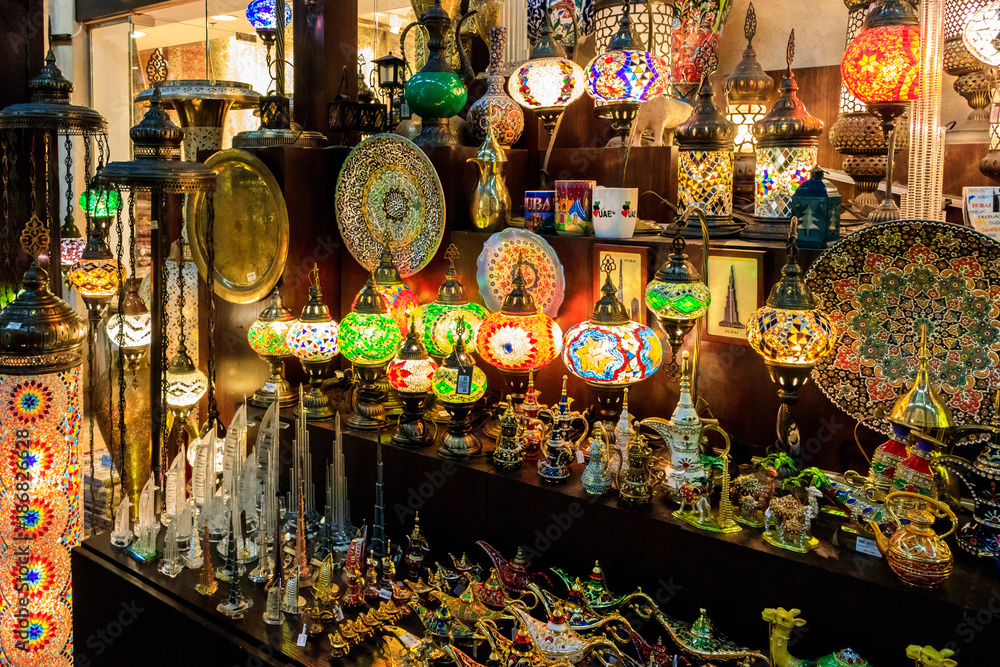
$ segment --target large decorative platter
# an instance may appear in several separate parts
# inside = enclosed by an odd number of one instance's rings
[[[435,168],[422,150],[406,138],[392,134],[378,134],[364,140],[350,152],[340,171],[335,196],[337,221],[344,243],[353,256],[366,270],[371,271],[378,263],[384,242],[388,239],[395,264],[404,278],[416,273],[426,266],[435,254],[443,237],[445,218],[444,193]]]
[[[556,317],[565,295],[565,279],[563,267],[554,249],[539,235],[529,231],[515,228],[508,228],[493,235],[487,240],[477,261],[477,277],[480,293],[489,311],[500,311],[505,298],[512,288],[519,252],[523,258],[522,273],[527,291],[531,294],[538,309],[552,318]]]
[[[831,401],[856,420],[871,415],[875,406],[891,407],[892,401],[911,386],[918,363],[921,325],[927,324],[930,376],[955,415],[956,423],[987,424],[991,415],[990,395],[1000,384],[1000,243],[970,229],[945,223],[922,221],[904,221],[879,224],[852,234],[822,254],[808,269],[807,280],[821,307],[837,326],[838,338],[834,351],[812,371],[816,383]],[[884,421],[878,426],[888,434],[888,425]]]
[[[214,154],[204,163],[217,174],[217,188],[214,196],[215,266],[215,293],[231,303],[252,303],[260,300],[275,287],[284,269],[289,245],[289,224],[286,206],[280,187],[270,170],[254,155],[239,149],[227,149]],[[205,197],[191,197],[188,205],[187,230],[193,256],[203,280],[207,275],[206,225],[208,218]]]

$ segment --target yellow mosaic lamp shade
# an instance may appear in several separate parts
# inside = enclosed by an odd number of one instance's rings
[[[119,277],[124,275],[124,268],[118,260],[113,258],[102,258],[90,259],[83,257],[70,267],[67,277],[70,285],[78,291],[83,298],[108,299],[117,294],[120,283]]]
[[[479,400],[485,394],[487,383],[485,373],[475,364],[475,360],[467,351],[464,342],[468,330],[463,320],[458,321],[455,346],[442,365],[434,372],[432,387],[435,396],[445,404],[470,404]]]

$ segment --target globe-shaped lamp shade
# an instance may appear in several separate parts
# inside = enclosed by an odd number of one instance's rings
[[[339,327],[335,321],[312,321],[294,320],[290,322],[272,322],[266,324],[289,324],[285,338],[288,350],[302,361],[313,362],[322,362],[331,360],[338,352]],[[252,340],[250,345],[260,354]]]
[[[544,313],[537,313],[526,315],[518,315],[498,312],[490,314],[479,328],[476,338],[476,347],[483,360],[499,369],[512,372],[524,372],[537,370],[553,361],[562,350],[562,332],[558,324]]]
[[[456,329],[459,318],[463,318],[470,333],[465,335],[466,347],[469,352],[476,352],[475,340],[480,326],[490,313],[485,308],[477,303],[471,302],[464,304],[444,304],[437,302],[421,306],[415,311],[416,327],[422,343],[430,355],[441,358],[450,354],[456,341]]]
[[[109,298],[117,294],[120,285],[119,277],[125,278],[124,268],[115,258],[81,259],[71,266],[67,276],[70,285],[78,291],[82,297],[101,299]]]
[[[869,28],[858,35],[847,47],[842,62],[841,71],[843,80],[848,89],[861,101],[867,103],[892,102],[903,102],[916,100],[919,94],[920,31],[918,26],[906,25],[890,25]]]
[[[487,380],[484,372],[477,366],[472,366],[472,376],[467,393],[459,393],[459,369],[448,366],[441,366],[434,372],[432,388],[436,397],[443,402],[450,403],[473,403],[479,400],[485,393]]]
[[[115,314],[109,317],[106,327],[108,337],[113,345],[117,346],[124,336],[122,347],[129,350],[133,350],[147,348],[151,342],[151,316],[149,312],[139,314],[129,315]]]
[[[66,268],[70,268],[81,259],[84,250],[86,246],[86,239],[81,238],[62,238],[60,244],[61,249],[60,254],[62,266]]]
[[[597,55],[586,67],[586,91],[594,99],[605,102],[644,102],[657,98],[668,90],[670,81],[669,64],[665,58],[645,51],[615,50]]]
[[[563,342],[562,359],[569,371],[589,384],[600,385],[626,386],[644,380],[656,372],[662,360],[662,344],[651,327],[632,321],[622,324],[600,324],[584,321],[566,331]]]
[[[168,407],[179,410],[187,410],[196,405],[206,393],[208,388],[208,380],[205,374],[199,370],[195,369],[187,372],[175,373],[168,370],[166,374],[166,402]]]
[[[118,212],[122,209],[122,201],[119,192],[114,190],[109,191],[93,189],[89,189],[80,194],[78,201],[80,207],[91,217],[99,217],[104,218],[116,216]]]
[[[527,109],[550,108],[564,108],[579,98],[584,92],[586,85],[583,70],[576,62],[565,58],[553,57],[526,61],[511,77],[508,86],[511,97],[519,104]]]
[[[397,357],[390,362],[387,368],[386,375],[389,384],[398,392],[403,393],[422,394],[431,390],[435,372],[439,366],[432,358],[412,359],[401,359]]]
[[[414,292],[405,285],[401,284],[386,284],[376,283],[373,288],[385,299],[390,314],[399,327],[401,336],[405,337],[408,327],[409,317],[420,304],[418,299]],[[356,296],[352,304],[352,310],[355,306],[364,288]]]
[[[673,282],[656,279],[648,283],[645,294],[645,300],[647,307],[655,313],[658,318],[664,318],[674,320],[694,320],[703,316],[708,310],[711,300],[711,293],[707,285],[700,281],[684,282]]]
[[[257,31],[264,30],[276,30],[276,16],[277,12],[276,7],[276,0],[254,0],[248,6],[245,13],[247,20]],[[284,4],[285,26],[291,25],[292,14],[291,9],[291,3],[287,2]]]
[[[747,323],[748,339],[751,345],[767,362],[784,366],[812,367],[833,349],[836,339],[835,328],[827,315],[817,309],[801,310],[789,310],[765,305],[754,312]]]
[[[402,336],[397,322],[388,314],[380,313],[365,313],[351,312],[342,320],[339,336],[342,355],[353,364],[379,366],[393,358],[402,342]]]
[[[1000,31],[1000,0],[998,0],[979,9],[969,16],[963,32],[963,41],[966,47],[978,60],[995,67],[1000,65],[1000,40],[996,39]]]
[[[317,340],[322,339],[314,350],[320,354],[328,353],[331,341],[336,355],[336,341],[337,325],[332,322],[301,322],[297,320],[275,321],[258,320],[251,325],[246,338],[254,352],[263,357],[289,357],[294,354],[288,342],[289,333],[296,324],[327,325],[320,327],[315,327]],[[300,345],[308,341],[308,335],[303,330],[296,339]]]

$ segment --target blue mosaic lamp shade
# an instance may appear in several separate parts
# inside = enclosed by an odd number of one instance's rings
[[[276,0],[255,0],[248,5],[245,14],[247,19],[256,31],[265,30],[276,30]],[[290,6],[287,2],[284,6],[285,12],[285,26],[290,25],[292,16]]]

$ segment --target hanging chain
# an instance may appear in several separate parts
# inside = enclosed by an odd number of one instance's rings
[[[96,477],[96,454],[94,437],[95,385],[94,379],[95,371],[95,365],[93,355],[93,349],[95,342],[95,331],[92,322],[88,325],[88,346],[87,353],[88,375],[88,396],[90,401],[88,425],[88,438],[90,457],[90,481],[89,485],[91,498],[91,534],[97,534],[96,493],[95,489]]]
[[[36,166],[35,162],[36,146],[36,142],[37,134],[33,132],[31,142],[31,151],[29,157],[29,183],[30,187],[29,194],[29,206],[31,215],[37,214],[36,203],[36,194],[35,190],[36,184]]]
[[[91,140],[88,135],[84,140],[84,145],[85,149],[84,153],[85,185],[86,191],[89,192],[92,179],[92,165]],[[89,206],[84,206],[84,211],[86,223],[86,235],[88,240],[92,229],[92,224],[89,212]]]
[[[9,213],[9,182],[8,139],[13,136],[13,131],[9,131],[3,136],[2,145],[2,181],[3,191],[2,212],[3,216],[2,243],[0,250],[3,254],[3,268],[0,280],[7,281],[13,281],[12,231]]]
[[[126,381],[125,376],[125,316],[123,307],[125,291],[125,280],[123,258],[123,225],[121,208],[118,207],[116,222],[117,239],[116,254],[118,261],[117,271],[119,283],[118,298],[118,326],[117,336],[118,352],[117,356],[118,368],[118,398],[120,442],[120,459],[119,478],[123,499],[125,492],[125,459],[126,437],[125,404]],[[109,361],[109,392],[111,388],[110,378],[112,366]],[[109,417],[113,415],[111,408],[113,401],[109,399]],[[114,507],[113,500],[113,492],[114,486],[112,477],[112,508]]]
[[[186,306],[184,269],[185,265],[185,243],[182,235],[178,241],[180,250],[177,269],[179,293],[178,297],[179,315],[179,326],[178,349],[182,346],[186,347],[186,320],[184,311]]]
[[[129,229],[130,249],[129,253],[130,267],[130,274],[134,279],[136,276],[136,259],[137,255],[136,240],[135,198],[135,191],[129,190],[129,206],[128,210],[129,220]],[[132,379],[132,385],[134,390],[138,390],[138,372],[134,372]]]
[[[167,327],[169,320],[167,309],[167,290],[166,285],[167,273],[167,261],[169,245],[164,222],[167,218],[167,194],[163,190],[152,194],[161,198],[160,215],[160,220],[154,222],[159,225],[160,233],[160,248],[155,251],[161,254],[161,289],[159,294],[161,318],[160,363],[160,377],[155,379],[161,386],[161,399],[159,419],[161,423],[160,434],[160,479],[156,481],[163,487],[166,468],[163,463],[167,448],[167,421],[166,398],[167,384],[166,380],[167,358]]]
[[[73,209],[72,201],[73,195],[73,183],[74,179],[73,170],[73,143],[71,135],[67,134],[64,141],[64,146],[66,153],[64,160],[66,171],[64,179],[66,184],[65,201],[66,199],[66,210],[65,221],[68,223],[72,221],[74,217],[72,213]]]
[[[207,308],[208,330],[208,423],[210,428],[216,428],[219,416],[215,386],[216,378],[216,356],[215,345],[216,311],[214,283],[215,285],[215,225],[214,194],[210,192],[207,196],[206,249],[206,263],[208,303]]]
[[[43,204],[43,211],[45,215],[46,222],[50,222],[50,198],[49,187],[50,143],[51,136],[49,132],[45,132],[44,135],[44,182],[43,193],[44,197]]]

